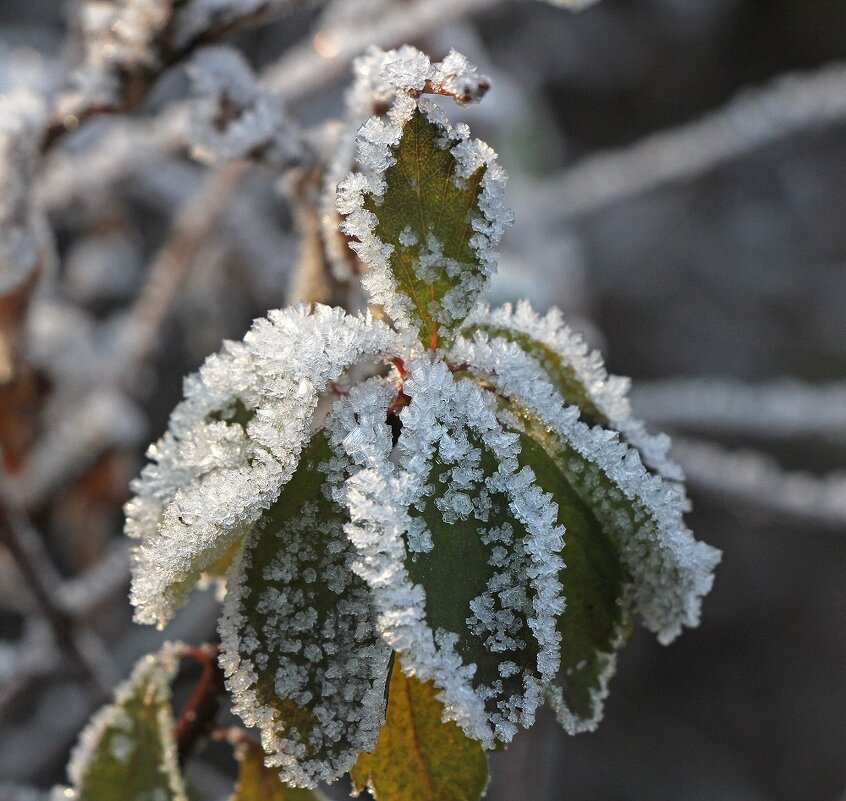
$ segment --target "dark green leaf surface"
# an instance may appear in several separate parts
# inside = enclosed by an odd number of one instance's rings
[[[330,779],[349,768],[362,745],[372,745],[380,724],[388,653],[373,626],[369,589],[349,568],[352,547],[343,532],[346,511],[325,497],[323,490],[326,475],[318,468],[333,455],[322,432],[304,450],[296,472],[274,505],[261,517],[248,538],[229,591],[222,630],[227,674],[237,666],[244,672],[230,680],[239,710],[248,722],[261,722],[264,748],[283,769],[286,780],[299,785]]]
[[[604,689],[614,652],[628,626],[628,615],[623,604],[624,574],[616,548],[592,511],[574,489],[556,459],[573,456],[562,452],[561,441],[544,432],[539,423],[527,420],[526,431],[521,437],[520,462],[533,470],[538,484],[544,491],[551,493],[558,507],[558,522],[566,528],[563,556],[565,566],[560,575],[567,607],[557,622],[562,638],[562,663],[556,682],[561,692],[561,700],[572,718],[567,721],[568,728],[575,730],[591,726],[599,710],[597,705]]]
[[[491,510],[487,520],[481,523],[474,515],[447,523],[438,503],[449,484],[448,475],[455,466],[434,459],[427,483],[434,489],[420,510],[411,512],[422,516],[434,544],[428,553],[409,553],[405,565],[412,583],[421,585],[426,592],[426,620],[432,632],[441,629],[458,634],[456,649],[465,664],[475,664],[477,668],[472,685],[493,687],[502,681],[502,691],[485,703],[489,713],[495,710],[498,699],[522,695],[524,673],[537,673],[538,644],[527,622],[531,612],[532,585],[526,570],[528,559],[523,548],[524,528],[508,508],[508,499],[502,494],[490,494]],[[495,549],[502,546],[498,543],[485,544],[481,538],[487,531],[508,525],[513,531],[513,544],[505,546],[516,561],[512,568],[519,573],[526,602],[523,608],[515,611],[519,623],[510,631],[513,638],[524,643],[523,647],[492,650],[487,641],[487,634],[472,631],[466,620],[472,615],[470,602],[488,592],[490,583],[499,570],[490,564]],[[480,469],[484,477],[495,475],[499,461],[471,435],[471,443],[481,451]],[[498,668],[504,661],[514,662],[521,670],[503,679]],[[492,593],[496,599],[495,610],[501,610],[501,598]]]

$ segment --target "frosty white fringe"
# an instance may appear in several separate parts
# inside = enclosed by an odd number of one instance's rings
[[[605,418],[602,423],[621,433],[625,440],[639,451],[646,465],[667,480],[681,483],[684,479],[683,471],[668,455],[670,440],[666,434],[652,435],[647,432],[643,423],[632,416],[628,396],[630,382],[628,378],[607,374],[600,352],[590,351],[580,334],[564,323],[560,311],[553,307],[541,318],[526,301],[519,301],[513,309],[510,303],[493,310],[486,304],[481,304],[468,315],[464,330],[470,334],[476,327],[487,331],[499,329],[523,334],[553,351],[566,369],[571,369],[590,401]]]

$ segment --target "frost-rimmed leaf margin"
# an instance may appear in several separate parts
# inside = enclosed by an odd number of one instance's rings
[[[121,778],[121,786],[126,792],[131,790],[130,779],[150,781],[150,797],[160,798],[164,801],[188,801],[186,789],[179,767],[174,732],[174,721],[170,706],[171,684],[178,671],[181,657],[186,653],[186,646],[180,642],[166,642],[157,653],[145,655],[136,664],[129,678],[116,688],[114,701],[97,711],[83,730],[73,751],[67,769],[72,788],[55,788],[52,797],[85,801],[112,798],[115,788],[111,782],[116,778]],[[119,765],[133,757],[131,733],[142,721],[132,719],[126,708],[137,701],[142,711],[151,711],[155,733],[141,731],[142,738],[139,744],[148,760],[152,753],[158,771],[157,775],[132,773],[122,777],[113,776],[108,780],[107,795],[98,796],[90,791],[91,771],[97,768],[96,761],[101,758]],[[100,748],[107,748],[109,753],[100,753]]]
[[[366,267],[361,282],[374,303],[380,305],[398,326],[422,332],[427,345],[436,346],[438,327],[453,329],[473,307],[495,271],[498,258],[496,249],[506,225],[514,219],[504,200],[505,172],[497,162],[495,152],[479,139],[472,139],[466,124],[452,125],[441,108],[433,100],[419,95],[428,91],[452,96],[464,103],[479,99],[477,74],[459,54],[453,52],[440,64],[432,64],[425,55],[411,48],[403,48],[381,64],[382,96],[393,99],[385,116],[373,116],[362,125],[356,136],[356,159],[362,172],[352,173],[338,185],[336,208],[344,219],[341,230],[354,240],[350,245]],[[465,221],[470,239],[466,241],[475,256],[475,262],[451,276],[445,267],[440,274],[442,279],[449,278],[449,288],[433,298],[423,319],[392,268],[392,255],[398,247],[421,245],[420,260],[442,265],[451,260],[448,253],[434,257],[440,243],[409,236],[403,229],[396,242],[385,242],[376,234],[381,222],[374,210],[380,206],[389,188],[385,173],[397,163],[397,153],[410,122],[423,119],[437,131],[435,139],[454,162],[444,178],[460,189],[471,179],[478,180],[478,194],[474,204],[476,210]]]
[[[518,436],[504,431],[497,419],[494,397],[469,379],[456,381],[444,362],[424,355],[409,362],[403,390],[411,403],[400,412],[403,427],[395,453],[390,428],[385,421],[385,411],[396,390],[382,381],[369,381],[355,388],[336,406],[328,426],[334,444],[343,448],[359,469],[342,484],[336,481],[338,495],[349,506],[351,521],[345,530],[360,554],[353,567],[372,587],[383,638],[402,655],[403,669],[422,680],[435,682],[447,719],[456,721],[467,734],[489,748],[512,739],[518,725],[530,726],[546,685],[560,666],[560,637],[554,622],[564,607],[559,579],[562,530],[554,524],[556,511],[551,499],[534,485],[531,469],[517,470]],[[491,688],[474,686],[475,664],[466,664],[455,648],[459,635],[442,629],[433,630],[426,617],[426,591],[412,581],[405,562],[409,557],[406,539],[426,537],[409,511],[426,496],[432,450],[442,434],[447,436],[451,421],[471,434],[500,461],[496,480],[509,501],[509,511],[523,526],[522,542],[529,565],[527,577],[532,590],[531,609],[524,622],[537,647],[537,663],[533,672],[522,671],[522,694],[508,697],[491,696]],[[486,709],[486,701],[493,698],[497,711]]]
[[[472,338],[476,332],[486,333],[489,338],[501,338],[515,342],[543,367],[549,381],[559,392],[568,404],[579,406],[582,419],[589,425],[599,424],[617,430],[627,443],[638,450],[645,465],[664,479],[675,483],[678,490],[683,493],[684,470],[669,457],[670,439],[666,434],[650,434],[642,421],[632,416],[628,393],[631,382],[629,378],[608,374],[599,351],[590,350],[583,337],[564,322],[560,310],[551,308],[544,316],[538,315],[524,299],[513,306],[509,303],[494,309],[482,302],[467,316],[460,333],[466,338]]]
[[[619,526],[624,520],[611,512],[603,522],[617,541],[622,558],[630,577],[629,600],[648,628],[655,633],[662,644],[668,644],[680,634],[683,626],[698,626],[702,598],[712,587],[714,569],[722,556],[719,550],[696,540],[682,519],[683,503],[676,487],[647,472],[637,451],[620,441],[618,433],[598,426],[591,428],[580,420],[578,407],[567,406],[538,363],[516,344],[478,334],[471,340],[459,337],[450,356],[491,379],[500,393],[524,406],[539,419],[545,428],[588,463],[595,465],[609,483],[605,487],[583,485],[586,499],[598,517],[604,513],[602,493],[613,487],[638,512],[635,522],[644,522],[632,531],[620,532]],[[519,418],[508,414],[510,424],[520,426]]]
[[[136,496],[126,504],[126,534],[141,541],[133,550],[133,577],[130,595],[138,622],[164,626],[205,571],[236,546],[294,473],[302,444],[308,439],[320,396],[343,372],[365,357],[391,357],[408,349],[409,340],[367,314],[352,315],[328,306],[302,304],[256,320],[242,342],[226,342],[220,352],[209,357],[199,372],[185,379],[185,399],[172,412],[167,433],[147,451],[150,462],[131,486]]]
[[[234,710],[248,726],[258,726],[268,766],[280,768],[279,778],[291,786],[313,788],[320,781],[333,782],[352,767],[360,751],[374,748],[385,710],[385,688],[390,651],[379,635],[369,587],[349,569],[355,552],[344,532],[347,512],[331,499],[325,476],[331,469],[345,471],[343,460],[331,452],[324,431],[317,431],[303,450],[296,472],[273,505],[256,523],[231,567],[219,628],[221,639],[220,662],[234,701]]]

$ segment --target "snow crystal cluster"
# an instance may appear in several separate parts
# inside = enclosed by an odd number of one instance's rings
[[[188,67],[195,99],[192,104],[189,131],[192,156],[198,160],[213,163],[261,155],[263,160],[279,167],[283,167],[301,158],[302,150],[298,136],[287,119],[278,98],[269,92],[259,89],[253,71],[239,51],[229,47],[206,47],[195,55]]]
[[[474,140],[421,93],[447,93],[464,102],[481,94],[484,82],[458,53],[437,64],[406,46],[395,51],[371,51],[357,63],[349,114],[368,114],[356,137],[359,168],[338,185],[338,208],[366,269],[363,284],[391,321],[317,305],[272,312],[255,323],[242,342],[228,342],[185,382],[185,399],[171,415],[169,430],[152,448],[127,510],[126,532],[136,540],[131,594],[138,620],[163,626],[204,575],[225,581],[221,658],[239,715],[259,728],[270,765],[296,787],[332,780],[351,767],[360,751],[373,748],[383,720],[390,651],[400,652],[403,671],[434,683],[447,718],[489,748],[512,739],[519,726],[529,726],[545,697],[571,733],[595,727],[614,667],[614,650],[626,637],[624,623],[598,648],[589,685],[591,715],[576,715],[569,707],[560,671],[569,645],[563,614],[582,600],[568,596],[567,529],[559,504],[573,502],[541,488],[526,442],[543,450],[563,483],[588,508],[622,565],[624,621],[635,611],[663,643],[697,622],[720,552],[694,540],[681,517],[686,507],[680,471],[667,456],[667,438],[651,436],[630,414],[626,381],[607,375],[600,358],[554,312],[539,318],[527,304],[491,310],[477,299],[496,262],[495,246],[509,217],[502,195],[505,177],[488,145]],[[437,127],[434,147],[454,164],[443,180],[475,195],[475,208],[466,219],[473,264],[456,259],[404,209],[388,209],[387,178],[410,120]],[[416,280],[424,285],[455,278],[438,318],[453,330],[438,340],[424,337],[408,296],[401,293],[391,260],[394,248],[416,249]],[[399,215],[395,245],[380,241],[375,232],[382,213]],[[251,91],[230,66],[223,69],[234,98]],[[215,52],[209,72],[213,95],[220,86],[214,68],[229,57]]]

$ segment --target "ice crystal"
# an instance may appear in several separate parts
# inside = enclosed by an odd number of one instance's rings
[[[650,435],[641,421],[632,417],[628,397],[629,379],[607,374],[600,353],[590,350],[580,335],[563,322],[560,311],[554,308],[541,318],[526,301],[520,301],[514,309],[509,303],[495,310],[483,303],[466,318],[465,332],[482,331],[493,337],[500,336],[518,341],[545,369],[549,377],[568,403],[578,406],[586,423],[606,425],[621,433],[625,440],[639,451],[646,465],[664,478],[676,482],[683,481],[684,475],[680,467],[670,459],[668,453],[670,442],[666,435]]]

